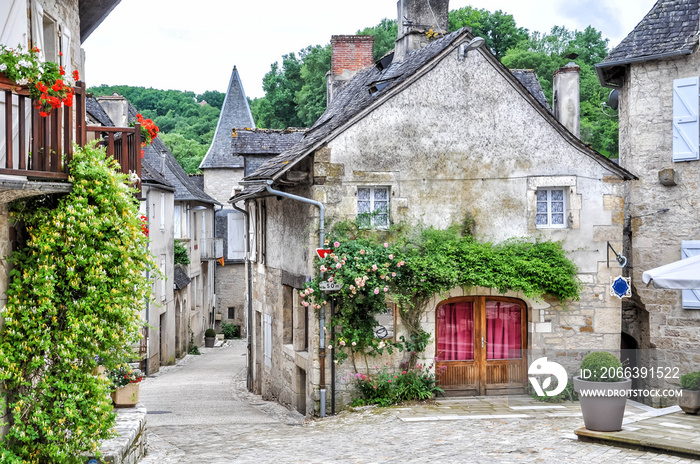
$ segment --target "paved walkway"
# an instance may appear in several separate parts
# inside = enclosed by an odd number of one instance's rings
[[[579,441],[573,431],[583,424],[578,404],[553,405],[537,403],[526,397],[446,399],[433,403],[403,408],[367,408],[354,412],[344,412],[334,417],[307,421],[297,413],[275,403],[267,402],[245,391],[245,341],[235,341],[230,346],[202,350],[202,356],[188,356],[176,366],[167,368],[142,383],[141,400],[148,409],[148,454],[141,464],[201,463],[212,464],[235,463],[421,463],[620,462],[630,463],[669,462],[685,463],[691,460],[659,453],[626,449]],[[626,413],[628,421],[649,416],[646,407],[632,403]]]

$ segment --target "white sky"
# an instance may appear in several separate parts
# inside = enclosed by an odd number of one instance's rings
[[[226,91],[233,66],[237,66],[246,94],[252,98],[263,96],[262,79],[272,63],[281,60],[282,55],[302,49],[309,45],[324,45],[330,42],[331,35],[354,34],[359,29],[376,25],[384,17],[396,19],[396,0],[256,0],[199,0],[123,0],[83,44],[86,54],[86,82],[90,87],[102,84],[140,86],[161,89],[189,90],[199,93],[209,90]],[[534,31],[548,32],[554,24],[581,30],[591,24],[610,40],[609,47],[614,47],[626,36],[651,8],[656,0],[452,0],[450,10],[468,5],[493,11],[500,10],[513,15],[518,26]]]

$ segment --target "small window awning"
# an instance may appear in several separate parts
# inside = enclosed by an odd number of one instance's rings
[[[648,284],[653,281],[654,286],[658,288],[694,290],[700,289],[700,255],[698,255],[677,261],[643,272],[642,279],[644,283]]]

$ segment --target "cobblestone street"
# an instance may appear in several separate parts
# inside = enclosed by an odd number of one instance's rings
[[[166,367],[141,385],[141,401],[148,409],[148,453],[141,464],[200,463],[331,463],[335,462],[366,463],[425,463],[616,462],[635,463],[658,462],[692,462],[687,459],[657,453],[631,450],[578,441],[572,431],[583,424],[578,405],[544,405],[521,398],[521,406],[502,406],[507,415],[493,411],[494,400],[441,400],[434,405],[411,408],[372,409],[309,421],[297,413],[245,391],[245,341],[237,340],[228,346],[202,350],[202,356],[187,356],[176,366]]]

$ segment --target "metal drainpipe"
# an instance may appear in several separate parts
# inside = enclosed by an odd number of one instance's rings
[[[247,385],[248,391],[253,391],[252,340],[252,267],[249,259],[250,253],[250,241],[248,235],[250,230],[249,223],[249,215],[247,211],[235,205],[235,203],[231,203],[232,207],[243,214],[245,218],[245,248],[246,250],[245,261],[247,272],[247,303],[248,307],[247,326]]]
[[[325,307],[320,312],[319,327],[320,335],[319,350],[320,372],[320,417],[325,417],[326,413],[326,396],[325,373],[325,315]],[[319,248],[323,248],[325,239],[325,208],[323,204],[317,201],[278,190],[272,188],[273,180],[268,180],[266,184],[266,190],[271,194],[313,205],[319,208]]]

